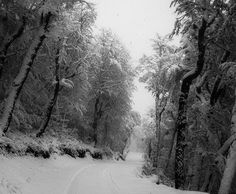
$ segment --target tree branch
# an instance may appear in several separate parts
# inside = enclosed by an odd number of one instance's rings
[[[217,76],[215,80],[212,92],[210,98],[210,105],[213,106],[214,106],[214,105],[216,102],[219,96],[218,93],[219,95],[219,88],[223,74],[221,72],[220,75]],[[223,55],[221,60],[221,64],[226,62],[230,55],[231,54],[230,51],[226,50],[225,51]]]
[[[224,155],[227,150],[228,150],[231,145],[236,139],[236,133],[232,135],[224,142],[224,143],[222,147],[218,150],[217,154],[222,155]]]

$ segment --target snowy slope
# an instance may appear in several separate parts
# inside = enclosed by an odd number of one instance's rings
[[[155,194],[184,194],[188,193],[195,194],[199,192],[186,192],[180,191],[161,185],[157,185],[151,182],[151,180],[144,178],[140,178],[138,175],[138,168],[140,168],[142,158],[140,154],[131,153],[128,157],[128,161],[124,162],[117,162],[105,160],[103,161],[97,161],[90,159],[73,159],[65,156],[55,157],[47,160],[43,159],[38,159],[30,157],[21,157],[7,158],[0,155],[0,194],[49,194]]]

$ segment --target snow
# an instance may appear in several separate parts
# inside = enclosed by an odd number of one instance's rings
[[[10,157],[0,156],[0,194],[79,194],[155,194],[196,194],[200,192],[185,192],[173,189],[163,185],[157,185],[153,182],[153,178],[143,178],[138,174],[140,174],[139,170],[142,164],[142,155],[137,153],[130,153],[127,157],[127,161],[98,160],[94,160],[90,158],[84,159],[75,159],[65,156],[54,156],[47,160],[30,157]]]
[[[29,157],[22,157],[6,158],[1,156],[0,159],[0,194],[10,194],[11,187],[16,187],[17,193],[28,194],[60,194],[66,187],[70,183],[70,179],[74,172],[85,166],[93,160],[75,160],[65,156],[55,157],[47,160]]]

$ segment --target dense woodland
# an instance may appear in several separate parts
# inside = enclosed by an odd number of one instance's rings
[[[173,0],[171,6],[175,7],[177,18],[172,33],[164,37],[158,35],[152,40],[153,55],[143,55],[135,69],[130,59],[128,51],[114,33],[109,30],[102,29],[96,34],[93,29],[96,18],[95,4],[80,0],[0,0],[0,136],[1,149],[5,149],[9,152],[19,153],[16,149],[23,149],[17,145],[12,146],[14,142],[27,144],[26,139],[38,145],[45,145],[49,149],[55,145],[55,141],[65,147],[71,146],[79,142],[91,145],[96,148],[108,150],[126,155],[132,135],[136,134],[139,139],[145,140],[146,163],[143,168],[145,174],[157,174],[160,182],[180,189],[204,191],[214,194],[236,194],[236,106],[235,102],[236,90],[236,0]],[[135,88],[133,81],[138,76],[155,98],[155,105],[144,118],[132,109],[132,93]],[[177,35],[181,38],[181,46],[174,46],[170,39]],[[30,152],[27,147],[25,153]],[[140,147],[144,147],[141,142]]]
[[[134,74],[131,66],[129,53],[116,36],[109,30],[101,29],[99,33],[93,33],[93,27],[96,17],[96,12],[93,5],[84,1],[50,1],[26,0],[20,1],[0,1],[0,40],[1,44],[0,65],[0,94],[1,118],[0,135],[6,137],[26,135],[36,140],[45,137],[71,139],[75,141],[79,140],[89,144],[93,143],[94,147],[107,147],[121,153],[127,148],[132,130],[139,122],[140,118],[139,114],[131,110],[131,94],[134,88],[133,82]]]
[[[174,182],[176,188],[201,191],[205,191],[214,194],[236,194],[236,178],[235,103],[235,86],[236,76],[235,72],[236,48],[236,1],[215,0],[211,1],[203,0],[176,0],[171,3],[176,8],[177,17],[173,33],[169,36],[163,37],[157,36],[153,41],[153,55],[148,56],[144,55],[140,60],[140,64],[138,68],[141,75],[140,80],[147,83],[149,89],[155,97],[155,107],[151,110],[148,118],[144,124],[143,128],[146,132],[147,142],[147,163],[145,167],[146,173],[155,173],[159,174],[163,181],[170,185]],[[170,38],[174,35],[179,35],[181,38],[181,46],[178,48],[171,45]]]

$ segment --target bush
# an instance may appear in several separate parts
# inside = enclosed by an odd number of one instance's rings
[[[103,159],[103,157],[102,152],[97,150],[97,151],[92,152],[91,155],[94,159]]]
[[[77,148],[78,157],[80,158],[84,158],[86,154],[86,149],[83,149],[79,148],[78,150]]]
[[[70,147],[65,147],[67,146],[63,145],[58,149],[61,151],[62,155],[66,154],[74,158],[78,157],[77,156],[77,151],[74,149]]]
[[[0,154],[10,154],[23,156],[26,155],[30,155],[36,157],[41,157],[46,159],[49,158],[51,154],[58,154],[62,155],[66,154],[74,158],[85,158],[88,153],[92,158],[97,159],[102,159],[105,157],[112,158],[114,154],[112,150],[109,148],[100,149],[96,149],[77,140],[72,138],[64,138],[59,139],[53,136],[49,136],[41,138],[37,138],[33,136],[27,136],[21,133],[17,133],[9,133],[9,138],[4,137],[0,138]]]
[[[35,157],[43,157],[45,159],[50,158],[50,154],[49,150],[44,149],[44,148],[37,145],[28,145],[28,146],[25,152],[26,156],[27,154],[31,154]]]

